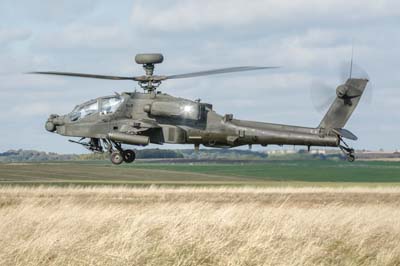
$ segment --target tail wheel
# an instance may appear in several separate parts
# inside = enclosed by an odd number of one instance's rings
[[[350,162],[354,162],[355,160],[355,156],[353,154],[349,154],[348,156],[347,154],[347,160]]]
[[[110,159],[112,163],[117,165],[121,164],[124,160],[124,158],[120,152],[119,151],[115,151],[111,153],[110,158]]]
[[[347,144],[340,135],[339,138],[339,140],[340,142],[338,146],[345,155],[346,155],[347,161],[352,162],[356,161],[355,160],[354,152],[355,152],[353,148],[350,148]],[[342,143],[344,144],[341,144]]]
[[[129,150],[124,150],[123,155],[123,160],[127,163],[132,163],[135,159],[136,158],[135,154],[136,153],[132,150],[127,149]]]

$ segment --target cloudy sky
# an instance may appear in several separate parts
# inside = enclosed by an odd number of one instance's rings
[[[242,65],[280,65],[282,69],[163,82],[162,91],[178,96],[211,102],[218,113],[234,113],[236,118],[316,127],[324,114],[315,110],[310,92],[311,88],[323,82],[334,89],[343,79],[342,63],[350,60],[352,43],[354,43],[354,61],[368,72],[371,82],[369,97],[363,99],[346,127],[360,137],[358,141],[351,144],[357,148],[377,149],[382,148],[391,150],[400,149],[400,31],[400,2],[395,0],[297,0],[220,0],[112,1],[76,0],[40,1],[0,0],[0,97],[1,101],[0,124],[0,151],[18,148],[60,152],[83,152],[82,148],[67,142],[67,138],[46,132],[43,124],[50,113],[66,114],[77,104],[96,97],[136,89],[137,84],[127,81],[113,81],[25,75],[20,73],[35,70],[45,70],[124,75],[141,75],[143,69],[133,61],[134,54],[142,52],[162,52],[166,60],[156,68],[157,74],[171,74]]]

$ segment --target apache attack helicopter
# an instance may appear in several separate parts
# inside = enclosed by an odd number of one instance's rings
[[[183,74],[165,76],[153,74],[155,65],[163,62],[163,54],[138,54],[135,58],[136,63],[143,65],[146,75],[130,77],[111,76],[63,72],[29,72],[33,74],[57,75],[114,80],[129,80],[136,81],[145,92],[128,92],[97,98],[78,105],[68,114],[60,116],[52,114],[45,124],[46,130],[65,136],[81,137],[79,141],[69,140],[82,145],[93,152],[109,152],[112,164],[130,163],[135,160],[135,152],[130,149],[123,149],[123,144],[145,146],[150,143],[157,144],[169,143],[174,144],[193,144],[197,151],[201,144],[207,147],[226,148],[258,144],[264,146],[271,144],[284,145],[302,145],[307,146],[309,151],[311,146],[320,146],[339,147],[351,162],[355,160],[354,150],[347,145],[343,138],[357,140],[356,136],[344,128],[345,124],[356,107],[368,83],[368,79],[349,77],[345,83],[340,85],[336,89],[336,97],[318,127],[314,128],[239,120],[234,118],[232,114],[219,115],[213,109],[211,104],[176,97],[156,91],[161,82],[170,79],[178,79],[234,72],[277,68],[275,67],[256,67],[250,66],[226,68]]]

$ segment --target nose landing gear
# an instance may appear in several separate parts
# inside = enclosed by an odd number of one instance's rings
[[[130,163],[134,162],[136,155],[134,151],[129,149],[124,150],[120,143],[106,139],[91,138],[89,141],[86,142],[82,141],[86,138],[81,138],[79,141],[69,140],[70,142],[79,144],[83,146],[89,150],[93,152],[100,153],[108,152],[110,155],[110,159],[112,163],[118,165],[123,162]]]

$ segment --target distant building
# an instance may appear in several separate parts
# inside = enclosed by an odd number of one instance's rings
[[[291,149],[287,150],[271,150],[267,151],[268,154],[273,155],[281,155],[292,154],[296,154],[298,151],[294,149]]]
[[[308,153],[314,155],[332,155],[343,154],[339,149],[319,148],[321,149],[314,148],[316,149],[311,148],[309,153],[307,149],[286,149],[268,150],[265,152],[269,155],[273,155],[277,156],[282,155],[287,155],[300,153],[304,154]],[[381,149],[376,151],[364,150],[357,150],[356,152],[357,158],[362,159],[387,159],[400,158],[400,150],[390,151],[385,151]]]
[[[323,149],[316,149],[314,150],[310,150],[310,153],[313,154],[327,154],[327,151]]]

